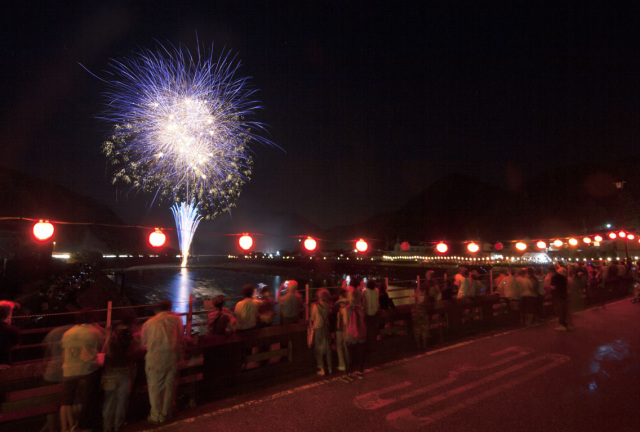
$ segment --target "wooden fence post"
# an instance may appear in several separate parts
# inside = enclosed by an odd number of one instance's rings
[[[493,271],[494,270],[490,269],[489,274],[490,280],[489,293],[492,294],[493,294]]]
[[[112,301],[108,301],[107,311],[106,328],[107,332],[110,332],[112,323],[111,324],[112,318]]]
[[[192,293],[189,298],[189,305],[186,323],[186,335],[189,336],[191,335],[192,324],[193,310],[193,303],[194,297]]]
[[[309,284],[306,284],[305,287],[305,301],[306,305],[305,312],[305,321],[308,322],[309,320],[310,297],[309,286]]]

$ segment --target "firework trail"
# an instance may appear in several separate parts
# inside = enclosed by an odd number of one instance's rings
[[[103,118],[114,125],[112,137],[103,144],[103,152],[110,161],[113,171],[113,183],[124,183],[135,189],[152,193],[155,200],[167,200],[175,203],[172,209],[178,229],[184,266],[193,234],[201,217],[212,218],[234,206],[242,187],[250,179],[252,160],[248,143],[274,144],[259,134],[265,131],[264,125],[251,119],[261,106],[253,97],[256,90],[250,86],[247,78],[236,77],[240,63],[227,52],[214,60],[211,50],[208,54],[199,49],[195,57],[183,46],[167,48],[160,45],[156,52],[145,48],[125,59],[111,62],[113,78],[108,81],[109,88],[106,95],[109,102]],[[195,219],[179,220],[182,214],[195,215]]]

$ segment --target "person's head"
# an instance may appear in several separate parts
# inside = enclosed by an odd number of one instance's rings
[[[352,277],[351,278],[349,284],[350,287],[357,288],[360,286],[360,280],[358,277],[354,276]]]
[[[164,312],[168,312],[172,310],[172,302],[169,300],[163,300],[157,304],[154,308],[154,311],[156,314]]]
[[[425,277],[428,281],[429,280],[433,278],[434,270],[429,270],[425,272]]]
[[[470,274],[469,270],[465,268],[461,268],[461,275],[466,278],[468,278]]]
[[[248,284],[244,286],[243,285],[242,291],[245,298],[249,298],[253,297],[255,290],[256,286],[252,284]]]
[[[223,295],[219,295],[215,297],[213,301],[213,304],[216,309],[221,309],[224,307],[225,303],[225,299]]]
[[[376,284],[375,280],[370,278],[370,279],[367,280],[366,287],[367,289],[374,290],[376,289]]]
[[[265,285],[261,287],[260,292],[260,296],[263,298],[268,297],[271,293],[271,288],[267,285]]]
[[[324,289],[320,289],[316,294],[318,300],[324,303],[328,303],[330,298],[330,294],[328,290]]]

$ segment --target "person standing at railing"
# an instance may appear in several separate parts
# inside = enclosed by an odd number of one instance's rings
[[[296,323],[300,320],[300,316],[303,309],[302,308],[303,303],[302,298],[297,291],[298,287],[298,283],[294,280],[285,281],[286,291],[285,295],[280,297],[279,301],[281,320],[281,324],[287,324]]]
[[[43,340],[44,352],[45,370],[43,376],[44,385],[57,384],[63,382],[63,373],[62,369],[63,359],[63,351],[61,341],[64,333],[72,327],[71,325],[67,325],[54,328],[48,333]],[[57,412],[47,414],[46,423],[40,431],[57,432],[60,430],[60,423],[59,406]]]
[[[182,354],[183,338],[184,330],[181,317],[172,312],[172,301],[164,300],[154,308],[155,315],[142,325],[141,344],[146,348],[145,367],[150,406],[150,412],[147,419],[149,423],[154,424],[164,423],[172,413],[175,396],[175,392],[177,373],[177,364]]]
[[[257,312],[258,316],[258,327],[264,327],[272,325],[274,320],[275,314],[275,302],[271,294],[271,288],[267,285],[265,285],[260,288],[260,292],[258,308]]]
[[[429,286],[433,280],[429,278],[429,272],[427,272],[427,279],[422,283],[416,287],[414,295],[414,303],[411,310],[412,315],[413,331],[417,349],[427,348],[427,344],[429,336]]]
[[[364,306],[365,312],[365,319],[367,330],[367,351],[371,352],[376,342],[378,333],[379,313],[380,306],[379,299],[379,292],[374,279],[371,278],[367,280],[366,287],[363,291]]]
[[[556,269],[552,265],[549,269],[549,273],[551,276],[549,282],[551,295],[558,320],[559,326],[555,328],[555,330],[562,331],[568,331],[568,325],[567,316],[568,312],[567,293],[568,281],[567,277]]]
[[[62,432],[70,430],[80,431],[89,430],[96,426],[95,422],[100,419],[100,409],[98,396],[100,389],[100,362],[98,354],[102,350],[105,340],[105,332],[103,328],[96,324],[92,311],[84,310],[76,316],[77,324],[64,333],[62,338],[63,358],[63,397],[61,409],[60,408]]]
[[[471,281],[469,277],[469,270],[465,268],[461,269],[460,278],[456,274],[456,279],[458,282],[458,286],[457,299],[460,300],[464,299],[467,300],[470,296],[471,285]]]
[[[347,344],[350,362],[347,370],[351,373],[351,377],[346,377],[347,381],[355,377],[362,379],[366,357],[366,341],[367,339],[363,303],[361,298],[362,294],[359,289],[359,278],[352,278],[347,293],[347,304],[341,309],[340,314]]]
[[[139,339],[135,337],[136,327],[136,318],[132,315],[126,315],[107,338],[104,350],[104,367],[102,377],[102,387],[104,391],[103,414],[103,432],[112,432],[119,431],[124,425],[132,383],[134,382],[137,369],[137,362],[142,359],[144,352],[141,347]]]
[[[236,319],[236,330],[241,331],[252,329],[256,327],[257,319],[258,301],[253,296],[256,287],[252,284],[247,284],[242,288],[244,299],[238,302],[235,307],[234,312]]]
[[[532,267],[527,269],[521,269],[518,273],[517,279],[521,288],[521,306],[520,323],[524,325],[529,325],[533,324],[537,292],[537,278],[536,280]]]
[[[309,324],[310,328],[313,329],[313,343],[316,357],[317,369],[318,367],[317,375],[322,376],[332,373],[333,368],[329,325],[330,303],[329,305],[330,293],[327,289],[322,289],[317,292],[317,302],[312,303]]]
[[[225,302],[224,296],[219,295],[213,299],[213,309],[207,313],[207,335],[215,335],[219,337],[224,337],[231,333],[230,332],[235,331],[236,325],[236,319],[232,311],[228,308],[224,308]]]
[[[349,363],[348,351],[344,331],[344,324],[341,318],[340,313],[341,309],[347,305],[348,301],[346,295],[347,290],[344,288],[340,288],[340,292],[337,300],[332,307],[330,316],[330,320],[335,321],[335,340],[338,363],[338,371],[346,371]]]

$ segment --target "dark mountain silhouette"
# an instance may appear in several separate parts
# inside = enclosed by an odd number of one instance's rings
[[[455,241],[478,240],[488,242],[587,234],[603,230],[607,222],[618,228],[624,226],[631,231],[640,228],[638,197],[640,186],[640,164],[637,157],[628,160],[608,165],[596,164],[569,165],[542,172],[537,176],[515,186],[511,185],[498,186],[463,174],[451,174],[433,183],[397,211],[377,215],[356,225],[336,227],[325,234],[333,238],[352,238],[359,235],[377,240],[377,247],[390,250],[396,241],[408,241],[413,244],[443,240]],[[621,196],[613,183],[621,179],[627,180]]]
[[[79,195],[59,185],[44,181],[6,167],[0,167],[0,200],[2,207],[0,217],[7,218],[44,219],[63,222],[55,225],[55,238],[57,251],[76,252],[84,250],[96,250],[104,252],[133,252],[145,247],[144,233],[134,228],[128,229],[122,228],[126,224],[106,206],[90,198]],[[10,241],[13,247],[27,247],[33,242],[30,233],[34,222],[14,219],[0,220],[0,228],[5,234],[5,242]]]

